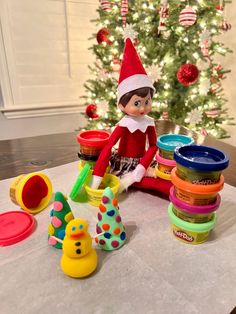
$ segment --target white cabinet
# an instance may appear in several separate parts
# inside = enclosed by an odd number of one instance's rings
[[[8,118],[45,115],[83,111],[81,97],[84,93],[83,85],[90,76],[88,64],[94,62],[94,57],[88,49],[93,43],[87,39],[96,32],[95,25],[89,21],[96,18],[97,0],[86,1],[72,0],[0,0],[0,15],[1,27],[0,50],[0,64],[1,86],[3,98],[3,103],[0,109]]]

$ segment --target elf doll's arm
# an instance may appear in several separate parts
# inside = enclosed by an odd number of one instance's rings
[[[154,157],[157,151],[156,140],[157,140],[156,131],[154,126],[149,126],[147,129],[147,133],[149,145],[149,147],[148,149],[142,158],[141,157],[140,164],[142,165],[147,169],[153,160]]]
[[[93,173],[92,181],[90,186],[95,189],[99,186],[103,177],[110,160],[111,154],[112,149],[124,133],[124,128],[117,125],[116,127],[110,136],[108,143],[106,145],[101,152],[97,161],[94,168]]]

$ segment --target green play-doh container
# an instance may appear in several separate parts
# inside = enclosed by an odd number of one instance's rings
[[[168,214],[171,224],[173,235],[180,241],[189,244],[194,244],[194,245],[203,243],[207,241],[211,230],[214,228],[216,221],[216,214],[214,213],[212,220],[202,223],[191,223],[181,219],[174,214],[173,209],[173,205],[174,204],[170,203],[168,209]]]

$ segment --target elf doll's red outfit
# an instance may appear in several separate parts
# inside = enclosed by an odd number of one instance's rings
[[[118,90],[118,103],[121,110],[127,113],[118,123],[111,135],[108,143],[102,150],[94,168],[91,187],[96,188],[98,187],[109,163],[111,164],[111,173],[121,177],[121,185],[125,188],[131,185],[146,189],[153,189],[168,194],[170,189],[171,183],[167,181],[158,178],[148,177],[146,171],[154,159],[157,150],[156,143],[156,134],[154,120],[146,115],[143,115],[152,109],[149,103],[150,93],[144,98],[134,95],[138,99],[136,102],[131,99],[127,106],[123,106],[119,104],[121,98],[128,93],[135,90],[148,87],[150,89],[155,90],[145,71],[134,47],[130,39],[127,39],[125,47],[120,76]],[[118,141],[119,141],[118,150],[111,151]],[[148,141],[148,149],[146,147]]]

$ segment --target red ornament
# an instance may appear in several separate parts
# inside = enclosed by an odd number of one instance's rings
[[[217,8],[215,9],[221,13],[223,13],[223,7],[220,5],[218,5],[214,8]]]
[[[192,64],[184,64],[178,69],[177,76],[178,81],[185,86],[189,86],[194,84],[197,80],[199,75],[199,71],[196,65]]]
[[[86,114],[89,118],[94,119],[98,119],[99,117],[100,116],[96,113],[97,111],[97,106],[94,104],[89,104],[86,108]]]
[[[96,37],[98,44],[102,44],[100,43],[105,42],[109,45],[113,44],[112,43],[111,39],[110,41],[108,37],[108,36],[110,33],[108,29],[107,28],[103,28],[99,30],[96,36]]]

